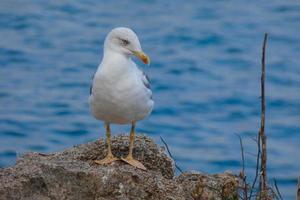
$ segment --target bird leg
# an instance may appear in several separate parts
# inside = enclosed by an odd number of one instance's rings
[[[111,147],[111,139],[110,141],[111,134],[110,125],[109,123],[105,123],[106,129],[106,141],[108,145],[108,152],[105,158],[101,160],[95,160],[94,162],[101,165],[104,164],[108,164],[120,159],[117,158],[113,156],[115,155],[112,154]]]
[[[143,170],[147,170],[145,166],[140,162],[139,161],[134,159],[132,154],[133,152],[134,141],[135,135],[135,122],[133,122],[132,125],[130,134],[130,138],[129,153],[127,157],[125,158],[121,158],[122,160],[131,165],[135,167]]]

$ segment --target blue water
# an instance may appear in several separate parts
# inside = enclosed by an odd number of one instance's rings
[[[17,156],[29,151],[49,152],[57,151],[104,136],[104,129],[101,122],[96,120],[90,115],[88,105],[89,86],[92,76],[101,60],[103,39],[109,30],[117,26],[127,26],[133,28],[139,35],[144,51],[150,55],[152,63],[150,67],[142,67],[152,79],[152,87],[154,92],[155,108],[151,116],[137,124],[138,131],[147,133],[162,145],[159,135],[166,140],[180,167],[185,170],[198,170],[211,173],[216,173],[228,170],[235,172],[240,170],[240,150],[238,138],[234,133],[240,133],[244,140],[249,178],[254,171],[255,159],[251,154],[255,153],[255,143],[252,139],[259,129],[260,111],[260,59],[262,39],[265,32],[270,34],[267,52],[267,69],[266,92],[267,97],[266,130],[268,137],[268,174],[271,179],[276,177],[281,192],[286,199],[295,199],[297,178],[300,174],[300,61],[300,1],[252,1],[248,3],[240,1],[195,1],[191,2],[169,1],[89,1],[34,1],[0,0],[0,167],[14,165]],[[113,126],[113,134],[130,131],[128,126]]]

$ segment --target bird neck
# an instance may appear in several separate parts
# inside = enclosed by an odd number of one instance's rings
[[[113,58],[113,57],[115,58],[120,57],[128,59],[130,59],[130,56],[121,52],[113,50],[114,49],[108,48],[104,48],[103,56],[104,60],[106,58]]]
[[[109,73],[110,72],[119,72],[121,73],[130,70],[128,66],[132,66],[133,61],[132,61],[130,56],[114,51],[113,51],[109,49],[105,49],[102,61],[100,65],[101,71]]]

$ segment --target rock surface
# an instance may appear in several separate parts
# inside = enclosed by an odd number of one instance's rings
[[[164,149],[156,145],[148,136],[138,135],[135,140],[134,157],[143,163],[148,170],[144,171],[128,165],[121,161],[118,161],[110,165],[100,166],[94,163],[93,160],[98,159],[103,159],[107,152],[106,146],[103,140],[98,141],[76,146],[61,152],[51,154],[29,153],[18,159],[16,165],[10,168],[0,169],[0,199],[25,199],[49,200],[56,199],[62,200],[73,199],[113,200],[146,199],[160,200],[209,199],[237,199],[237,187],[238,183],[236,177],[228,173],[213,175],[209,175],[193,172],[186,172],[177,177],[174,176],[174,162],[164,153]],[[128,136],[120,135],[112,138],[113,154],[119,157],[127,155],[129,143]]]

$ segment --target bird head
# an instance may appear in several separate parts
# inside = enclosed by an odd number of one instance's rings
[[[141,45],[137,36],[134,31],[128,28],[122,27],[118,27],[110,31],[105,40],[104,49],[104,51],[108,50],[120,53],[121,54],[128,56],[132,56],[133,55],[137,57],[142,60],[145,64],[150,64],[150,59],[142,50]]]

